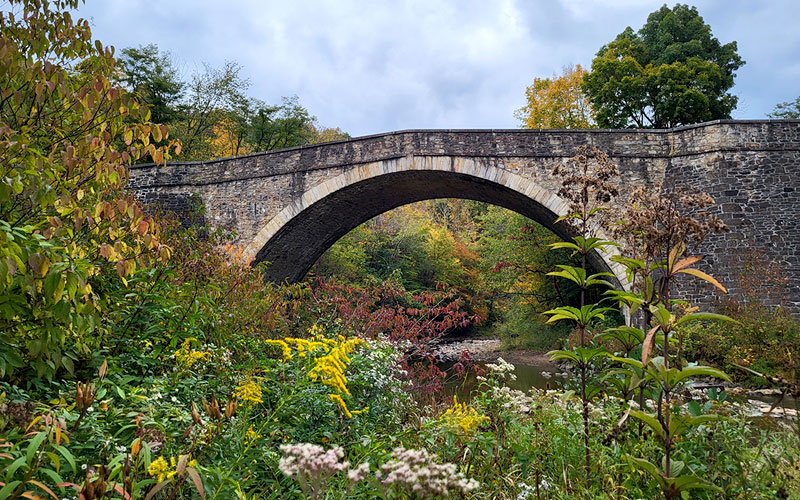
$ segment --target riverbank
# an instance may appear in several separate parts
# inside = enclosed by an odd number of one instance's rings
[[[563,367],[551,361],[545,351],[523,350],[504,350],[502,340],[495,338],[474,338],[464,337],[460,338],[438,340],[434,346],[434,351],[441,362],[447,366],[459,360],[464,351],[469,352],[469,359],[479,364],[494,363],[501,357],[515,366],[518,379],[514,385],[514,389],[527,390],[534,387],[541,389],[555,387],[559,381],[569,376]],[[796,419],[798,414],[793,400],[787,399],[779,401],[780,391],[773,389],[752,389],[724,382],[720,387],[739,400],[752,417],[767,415],[783,419]],[[706,396],[705,389],[688,389],[693,398],[704,400]],[[471,384],[467,383],[465,387],[469,388]]]

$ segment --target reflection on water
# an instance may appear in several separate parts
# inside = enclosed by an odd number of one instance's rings
[[[548,389],[556,389],[560,388],[564,379],[554,376],[547,378],[542,375],[542,371],[554,374],[555,366],[545,359],[538,363],[528,364],[511,363],[515,365],[516,380],[508,381],[504,384],[513,389],[525,391],[531,388]],[[439,368],[447,372],[448,376],[445,386],[445,392],[448,397],[456,395],[459,400],[467,401],[471,399],[471,393],[478,385],[477,375],[471,370],[463,376],[459,376],[452,368],[456,362],[442,362],[438,364]],[[487,371],[484,363],[475,363]]]

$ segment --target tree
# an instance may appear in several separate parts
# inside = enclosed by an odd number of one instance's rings
[[[312,123],[310,126],[309,135],[309,144],[316,144],[344,140],[351,138],[351,136],[337,127],[336,128],[322,127]]]
[[[588,72],[579,65],[575,66],[564,67],[561,77],[554,74],[552,78],[535,78],[533,84],[526,89],[527,105],[516,111],[515,116],[521,121],[523,126],[530,129],[541,128],[590,128],[595,126],[594,112],[582,90],[583,81]]]
[[[150,109],[152,120],[158,123],[169,123],[172,127],[172,135],[183,142],[183,160],[204,160],[349,138],[347,134],[336,128],[318,128],[312,115],[300,104],[297,96],[283,98],[281,104],[271,105],[247,95],[249,81],[241,77],[242,66],[234,62],[227,62],[221,69],[205,65],[202,72],[193,74],[190,82],[180,81],[168,52],[161,52],[156,45],[151,44],[143,47],[123,49],[118,80],[139,96],[140,102]]]
[[[143,103],[150,107],[152,122],[167,124],[174,122],[179,116],[177,106],[183,95],[184,83],[179,78],[168,53],[161,53],[156,45],[150,44],[144,47],[123,49],[118,61],[122,74],[120,79],[130,91],[139,95]]]
[[[154,145],[168,138],[168,127],[147,122],[149,112],[136,98],[113,82],[118,73],[112,49],[93,39],[88,20],[74,20],[68,11],[77,8],[79,0],[10,0],[8,11],[0,11],[0,221],[0,377],[10,376],[14,368],[29,367],[39,375],[52,377],[60,369],[74,372],[74,362],[100,348],[103,340],[103,319],[110,306],[104,286],[115,280],[125,281],[137,267],[148,266],[155,258],[166,259],[170,251],[159,242],[158,226],[124,189],[128,176],[127,166],[145,156],[161,164],[174,146],[177,153],[180,145],[168,140],[162,148]]]
[[[722,45],[694,7],[678,4],[671,9],[666,6],[650,14],[646,23],[636,34],[629,26],[615,40],[600,49],[592,63],[592,72],[585,77],[583,88],[597,114],[598,125],[605,128],[644,127],[663,128],[729,117],[738,99],[727,91],[734,85],[735,72],[744,62],[737,53],[736,41]]]
[[[214,130],[228,118],[234,126],[241,128],[247,120],[247,110],[243,114],[242,109],[249,110],[249,102],[244,94],[249,86],[249,81],[240,77],[241,65],[229,61],[221,68],[215,68],[204,64],[204,71],[193,75],[188,85],[186,98],[179,106],[180,118],[174,126],[176,136],[182,140],[184,151],[183,160],[202,160],[224,155],[215,153],[213,144]],[[242,132],[236,129],[233,136],[239,136]]]
[[[772,113],[767,115],[772,118],[783,119],[800,119],[800,96],[792,102],[784,102],[776,105]]]
[[[263,103],[259,104],[250,122],[250,133],[249,138],[250,144],[254,151],[263,151],[298,146],[312,143],[316,134],[316,130],[313,125],[315,118],[300,104],[297,96],[283,97],[281,106],[268,106]]]

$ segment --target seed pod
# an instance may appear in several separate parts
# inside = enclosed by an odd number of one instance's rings
[[[198,425],[202,425],[202,420],[199,414],[195,403],[193,401],[192,403],[192,413],[191,411],[193,424]]]
[[[102,381],[105,377],[107,375],[108,369],[108,365],[107,360],[104,360],[99,369],[99,380]]]
[[[229,399],[229,400],[226,405],[225,412],[225,416],[227,420],[231,420],[230,419],[235,413],[237,409],[238,405],[238,404],[233,398]]]

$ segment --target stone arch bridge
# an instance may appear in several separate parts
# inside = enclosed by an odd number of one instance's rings
[[[614,203],[626,203],[626,195],[639,186],[687,186],[711,194],[717,202],[715,210],[731,229],[728,234],[709,237],[700,249],[715,276],[737,297],[746,294],[749,285],[738,279],[756,257],[778,267],[787,281],[783,295],[773,293],[769,301],[782,301],[798,313],[800,305],[800,120],[731,121],[725,120],[665,130],[410,130],[211,161],[133,166],[130,185],[142,201],[184,213],[196,199],[204,206],[203,217],[210,226],[234,229],[248,259],[271,262],[267,275],[275,281],[300,279],[326,249],[347,232],[376,215],[407,203],[434,198],[466,198],[495,204],[527,216],[567,239],[569,230],[554,221],[568,209],[566,203],[557,196],[558,182],[551,174],[554,166],[573,156],[580,145],[595,145],[619,165],[621,197]],[[719,300],[712,288],[697,281],[683,280],[682,294],[699,304]],[[623,270],[606,258],[595,255],[594,267],[611,271],[624,283]]]

